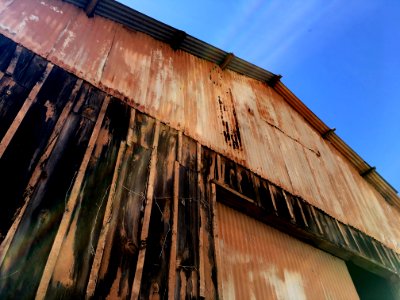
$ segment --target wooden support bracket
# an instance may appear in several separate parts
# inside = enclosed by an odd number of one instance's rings
[[[169,43],[172,49],[176,51],[177,50],[178,50],[183,42],[187,36],[186,32],[180,30],[176,30],[173,35]]]
[[[362,172],[360,172],[360,175],[365,178],[366,177],[376,170],[376,167],[370,167],[370,168]]]
[[[328,139],[336,130],[336,128],[333,128],[329,129],[324,133],[321,135],[323,139]]]
[[[223,61],[219,65],[222,70],[226,69],[229,65],[232,60],[234,59],[235,55],[232,53],[228,53],[225,57]]]
[[[85,11],[88,17],[93,17],[97,6],[100,2],[100,0],[89,0],[85,8]]]
[[[282,77],[282,75],[276,75],[266,83],[271,87],[274,87],[279,81],[280,83],[280,81]]]

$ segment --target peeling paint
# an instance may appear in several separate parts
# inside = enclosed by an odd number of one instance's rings
[[[43,1],[41,1],[40,4],[51,9],[53,11],[57,13],[62,14],[64,13],[60,8],[56,6],[50,5]]]
[[[53,117],[53,116],[55,112],[55,105],[48,100],[47,100],[44,105],[46,109],[46,116],[45,120],[46,122]]]

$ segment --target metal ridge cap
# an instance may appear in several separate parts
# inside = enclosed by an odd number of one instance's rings
[[[385,200],[399,208],[400,208],[400,198],[397,190],[380,175],[376,170],[363,160],[361,156],[354,151],[350,146],[339,137],[336,133],[332,132],[327,139],[356,169],[361,174],[367,170],[371,170],[371,175],[365,176],[364,179],[370,183],[384,198]],[[311,125],[322,135],[326,132],[332,130],[320,119],[295,95],[280,81],[278,81],[273,88]]]

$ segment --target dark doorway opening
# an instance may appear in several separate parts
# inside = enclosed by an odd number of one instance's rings
[[[346,262],[346,264],[358,294],[361,300],[374,300],[378,299],[387,300],[393,300],[397,299],[394,294],[394,291],[391,283],[387,279],[366,270],[358,266],[351,262]]]

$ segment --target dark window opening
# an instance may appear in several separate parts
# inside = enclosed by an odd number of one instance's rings
[[[359,296],[361,300],[373,300],[377,299],[388,300],[393,300],[397,299],[393,293],[393,288],[391,283],[386,279],[380,276],[370,272],[356,265],[351,262],[346,262],[346,264],[356,289]]]

